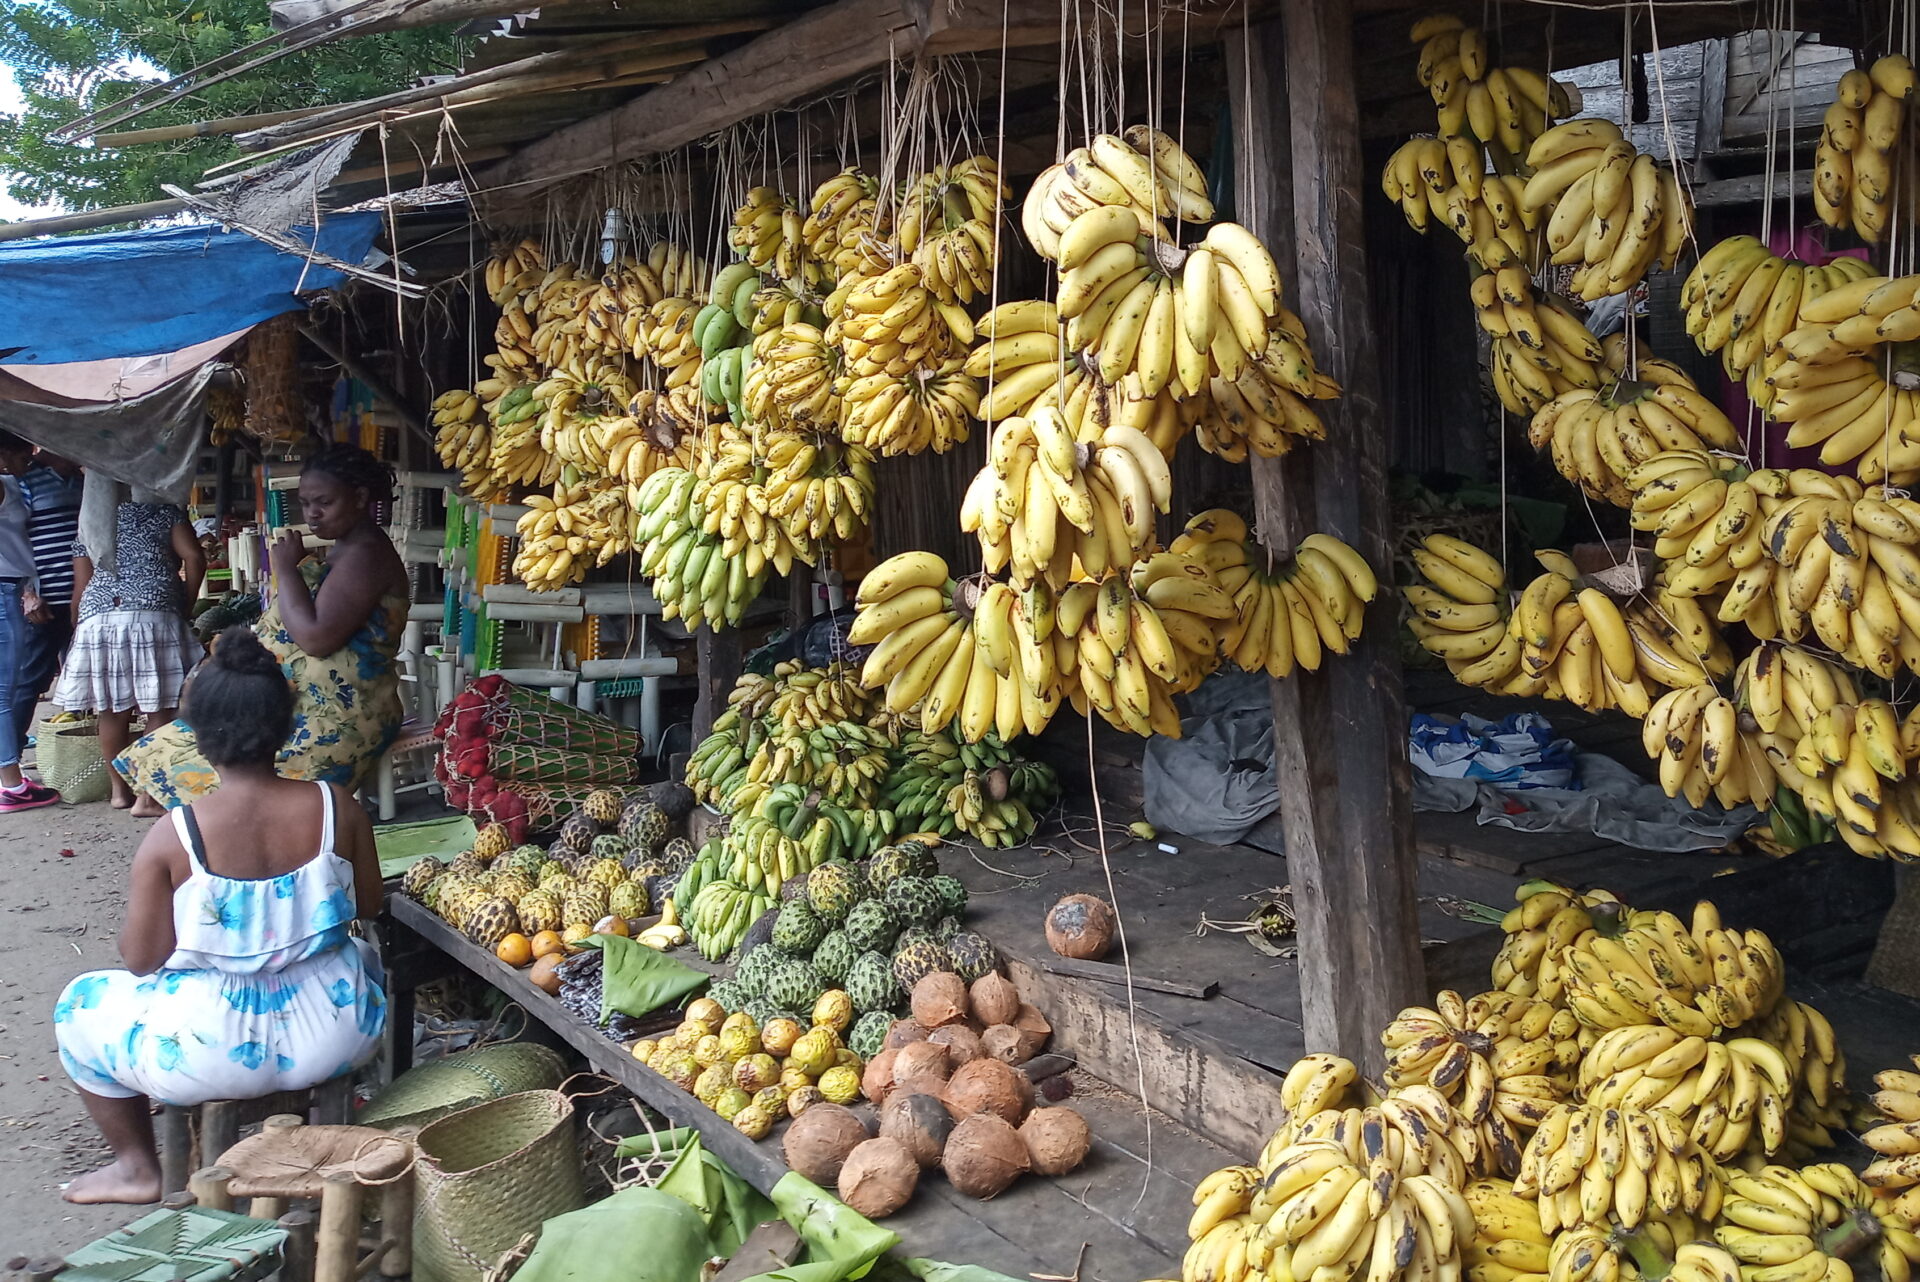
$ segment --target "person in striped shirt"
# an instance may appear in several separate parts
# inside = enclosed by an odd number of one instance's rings
[[[19,478],[27,509],[27,534],[37,572],[42,609],[28,618],[14,694],[14,720],[22,736],[29,732],[38,702],[52,685],[72,636],[75,622],[73,545],[76,540],[85,477],[80,466],[42,448],[35,453],[31,467]]]

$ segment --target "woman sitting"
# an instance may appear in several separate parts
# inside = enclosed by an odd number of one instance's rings
[[[98,715],[100,750],[111,761],[128,746],[132,714],[143,713],[150,727],[172,722],[188,672],[201,657],[201,649],[185,619],[205,576],[206,559],[183,509],[169,503],[127,500],[115,510],[115,541],[111,556],[97,556],[85,544],[75,542],[73,566],[77,624],[52,700],[69,711],[92,711]],[[111,776],[113,806],[145,818],[164,813],[149,797],[138,796],[117,773]]]
[[[324,781],[356,790],[394,738],[403,719],[394,660],[406,620],[410,586],[405,564],[373,516],[373,505],[392,500],[393,470],[359,447],[337,444],[324,447],[304,464],[298,492],[302,511],[313,533],[332,542],[311,586],[303,574],[304,543],[299,533],[287,530],[269,551],[276,597],[253,629],[279,661],[296,694],[292,731],[280,753],[278,771],[289,778]],[[212,792],[220,783],[216,768],[196,746],[191,728],[178,720],[142,738],[112,763],[137,792],[148,793],[170,809]]]
[[[381,911],[382,887],[371,825],[364,811],[336,786],[288,780],[275,773],[274,758],[292,726],[294,696],[277,662],[250,631],[235,627],[222,634],[189,691],[185,718],[224,784],[216,794],[153,825],[133,859],[120,952],[127,969],[86,973],[69,982],[53,1012],[60,1057],[115,1156],[111,1164],[72,1181],[64,1195],[72,1202],[153,1202],[162,1195],[148,1097],[180,1106],[308,1088],[364,1062],[376,1051],[386,1016],[377,953],[348,932],[351,921]]]

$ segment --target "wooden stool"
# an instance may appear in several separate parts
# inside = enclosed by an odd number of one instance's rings
[[[288,1256],[282,1276],[292,1282],[352,1282],[377,1268],[381,1277],[401,1277],[410,1272],[413,1210],[412,1141],[372,1128],[337,1125],[305,1126],[290,1118],[232,1146],[221,1155],[219,1166],[195,1173],[196,1191],[231,1204],[246,1197],[253,1217],[276,1222],[289,1231]],[[368,1187],[379,1189],[380,1234],[368,1259],[359,1255],[362,1207]],[[319,1199],[318,1228],[304,1212],[287,1211],[290,1200]]]
[[[209,1157],[216,1157],[237,1143],[242,1126],[274,1116],[292,1114],[325,1126],[346,1124],[351,1118],[353,1074],[346,1073],[303,1091],[283,1092],[250,1101],[210,1101],[198,1106],[165,1105],[156,1130],[160,1154],[163,1191],[170,1192],[187,1189],[189,1175]],[[197,1156],[194,1142],[196,1130],[198,1134]]]

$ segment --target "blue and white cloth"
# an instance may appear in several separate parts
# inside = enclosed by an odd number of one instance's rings
[[[54,1024],[63,1066],[79,1086],[96,1095],[118,1098],[142,1095],[180,1106],[312,1087],[368,1060],[378,1047],[386,1016],[380,961],[372,946],[348,933],[356,913],[353,866],[334,851],[336,791],[322,782],[325,799],[321,848],[312,860],[283,876],[240,880],[210,873],[185,806],[172,811],[173,822],[191,862],[191,874],[174,892],[175,951],[157,973],[141,976],[122,970],[94,971],[72,979],[55,1005]]]
[[[1413,766],[1424,774],[1444,778],[1463,778],[1491,784],[1505,790],[1535,788],[1580,789],[1575,747],[1569,740],[1554,737],[1551,725],[1540,713],[1515,713],[1497,722],[1468,713],[1457,719],[1418,713],[1411,717],[1410,754]]]

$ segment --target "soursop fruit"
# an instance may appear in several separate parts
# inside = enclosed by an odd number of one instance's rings
[[[612,915],[626,919],[647,916],[651,911],[651,905],[644,883],[628,880],[614,887],[609,894],[609,911]]]
[[[999,967],[1000,958],[996,948],[986,937],[975,932],[961,931],[947,943],[947,950],[954,971],[969,984]]]
[[[424,856],[408,867],[402,877],[402,888],[409,895],[416,899],[420,899],[428,884],[445,872],[445,864],[432,856]]]
[[[739,1011],[749,1000],[748,996],[735,980],[720,980],[710,985],[707,994],[728,1013]]]
[[[581,812],[603,828],[609,828],[618,820],[622,803],[619,794],[607,789],[600,789],[589,793],[582,801]]]
[[[944,906],[941,896],[928,877],[907,875],[896,878],[887,884],[883,893],[884,900],[904,924],[930,924],[942,915]]]
[[[875,899],[858,903],[847,916],[845,930],[855,949],[861,952],[889,950],[900,931],[897,916],[883,901]]]
[[[933,934],[936,940],[944,944],[948,942],[962,930],[961,918],[954,916],[946,916],[938,920],[932,927]]]
[[[771,974],[785,959],[781,953],[768,945],[745,952],[736,970],[735,980],[748,997],[765,996],[767,982]]]
[[[850,938],[844,930],[834,930],[827,933],[813,953],[812,963],[824,981],[834,985],[843,985],[850,968],[859,951],[853,945]]]
[[[861,954],[850,967],[844,989],[860,1012],[893,1011],[905,995],[895,978],[894,971],[886,955],[876,951],[869,951]]]
[[[765,996],[757,996],[749,999],[744,1003],[742,1008],[754,1021],[756,1025],[763,1027],[781,1014],[780,1008]]]
[[[772,942],[783,950],[794,955],[810,955],[817,949],[827,933],[827,924],[811,907],[805,899],[796,899],[783,904],[772,933]]]
[[[650,849],[659,846],[666,840],[671,822],[665,811],[651,799],[644,797],[627,805],[619,817],[617,833],[632,844]]]

